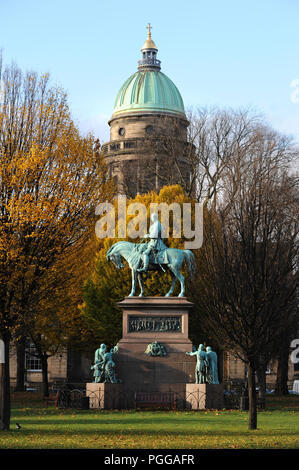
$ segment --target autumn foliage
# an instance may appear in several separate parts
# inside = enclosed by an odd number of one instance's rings
[[[42,298],[51,305],[51,297],[64,282],[64,277],[71,259],[74,276],[78,266],[85,263],[79,248],[85,245],[94,232],[94,212],[96,204],[111,197],[111,189],[106,180],[106,169],[93,135],[82,136],[72,119],[68,106],[66,94],[61,88],[50,86],[48,75],[38,77],[35,73],[24,74],[14,65],[0,71],[1,90],[0,97],[0,334],[5,342],[8,354],[9,340],[21,333],[33,333],[36,326],[45,336],[46,328],[42,328],[41,305]],[[45,325],[51,322],[45,319]]]

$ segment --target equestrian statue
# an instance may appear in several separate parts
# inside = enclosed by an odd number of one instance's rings
[[[164,272],[169,271],[172,277],[172,282],[171,287],[165,297],[171,296],[174,290],[177,280],[180,282],[181,289],[178,297],[184,297],[185,293],[185,282],[184,277],[180,271],[184,261],[186,261],[189,273],[193,275],[195,267],[195,257],[191,250],[185,250],[167,247],[162,240],[162,226],[159,220],[157,212],[151,215],[151,223],[149,229],[149,233],[144,236],[140,243],[137,244],[125,241],[121,241],[113,244],[107,252],[106,257],[108,261],[112,261],[115,266],[119,269],[124,267],[122,258],[128,263],[132,273],[132,287],[129,296],[135,296],[136,286],[138,281],[140,288],[140,297],[144,297],[144,288],[142,274],[151,271],[157,271]],[[145,238],[150,240],[144,243]]]

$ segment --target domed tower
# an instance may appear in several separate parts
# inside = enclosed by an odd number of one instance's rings
[[[187,182],[189,174],[186,156],[187,141],[187,128],[189,124],[185,114],[184,105],[180,93],[175,85],[160,69],[161,62],[157,58],[157,48],[151,36],[151,28],[149,24],[148,29],[148,36],[141,50],[142,56],[138,63],[138,70],[124,82],[117,95],[112,116],[109,122],[110,128],[110,142],[104,144],[103,149],[110,176],[114,178],[117,183],[119,192],[124,193],[131,197],[152,190],[160,190],[162,186],[170,184],[183,184]]]

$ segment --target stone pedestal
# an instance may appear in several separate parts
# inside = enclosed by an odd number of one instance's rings
[[[224,389],[223,384],[186,384],[186,403],[187,407],[193,410],[212,409],[223,409],[224,405]]]
[[[122,380],[124,388],[137,391],[159,391],[162,384],[186,384],[194,381],[195,359],[185,354],[192,351],[192,344],[188,337],[188,315],[193,304],[184,298],[172,297],[127,297],[117,305],[123,310],[123,335],[118,344],[119,348],[118,354],[114,356],[117,377]],[[168,353],[164,357],[147,356],[145,352],[148,345],[155,341],[162,343]]]
[[[216,385],[210,384],[205,384],[161,383],[157,383],[153,391],[162,393],[171,392],[175,395],[176,409],[198,410],[209,409],[223,409],[224,405],[223,384]],[[101,383],[86,383],[86,396],[89,397],[89,409],[127,409],[134,408],[135,404],[134,398],[136,390],[125,387],[121,384]],[[152,391],[140,387],[140,391]]]
[[[123,388],[122,384],[102,383],[86,383],[86,396],[89,397],[89,408],[99,409],[120,409],[124,407],[123,398]]]
[[[86,388],[86,394],[89,398],[90,408],[113,409],[124,409],[135,408],[135,392],[158,392],[162,393],[171,392],[175,395],[176,409],[184,409],[197,410],[210,408],[223,409],[223,385],[195,384],[195,377],[196,357],[187,355],[186,352],[192,351],[192,344],[188,337],[188,316],[193,304],[184,298],[172,297],[127,297],[117,305],[123,310],[123,331],[122,338],[118,344],[118,352],[113,357],[115,364],[116,377],[122,381],[118,384],[104,383],[87,383]],[[163,345],[166,351],[166,356],[152,356],[145,354],[148,345],[156,341]]]

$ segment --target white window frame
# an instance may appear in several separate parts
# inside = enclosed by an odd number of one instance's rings
[[[42,372],[41,363],[41,362],[40,358],[30,354],[30,350],[36,351],[36,349],[33,343],[30,342],[26,347],[25,360],[25,367],[27,372],[35,372],[39,373]],[[40,368],[27,368],[27,362],[29,362],[30,361],[37,361],[40,366]]]

